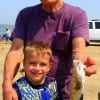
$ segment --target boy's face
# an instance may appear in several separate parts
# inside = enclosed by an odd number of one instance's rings
[[[25,73],[28,79],[32,84],[37,85],[43,84],[45,79],[46,74],[49,72],[51,66],[50,61],[50,56],[47,54],[43,54],[45,55],[41,54],[38,55],[33,53],[29,53],[28,52],[27,57],[24,61],[23,63],[24,65]]]

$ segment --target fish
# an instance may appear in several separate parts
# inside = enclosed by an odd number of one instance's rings
[[[72,71],[72,75],[70,87],[70,100],[83,100],[82,97],[84,87],[85,81],[85,73],[84,68],[86,67],[81,61],[77,60],[73,60],[73,66]]]

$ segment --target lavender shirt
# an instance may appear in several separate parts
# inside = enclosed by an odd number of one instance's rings
[[[90,43],[89,42],[88,23],[86,13],[81,9],[77,7],[74,7],[70,5],[64,3],[63,7],[59,10],[53,13],[48,13],[43,10],[41,6],[41,4],[35,6],[24,8],[26,9],[21,10],[17,17],[14,30],[11,37],[14,38],[19,38],[23,40],[26,44],[29,41],[42,41],[47,42],[50,44],[53,51],[53,61],[51,70],[48,75],[54,77],[55,77],[58,82],[59,87],[60,86],[65,99],[66,100],[68,99],[69,95],[69,87],[71,78],[72,70],[71,72],[72,66],[72,40],[73,38],[82,37],[86,40],[86,44]]]

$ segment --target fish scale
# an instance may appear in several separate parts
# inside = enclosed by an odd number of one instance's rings
[[[81,99],[83,92],[84,85],[85,79],[85,73],[84,68],[87,67],[78,60],[74,60],[73,63],[72,76],[71,82],[70,93],[70,100],[81,100]]]

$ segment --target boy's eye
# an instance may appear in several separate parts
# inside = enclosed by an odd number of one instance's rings
[[[35,62],[30,62],[30,64],[34,66],[38,64]]]
[[[30,62],[30,65],[35,66],[39,65],[38,64],[37,62]],[[44,67],[48,65],[45,63],[40,63],[39,66]]]
[[[48,64],[44,63],[39,64],[42,66],[40,67],[43,67],[48,66],[46,65]]]

